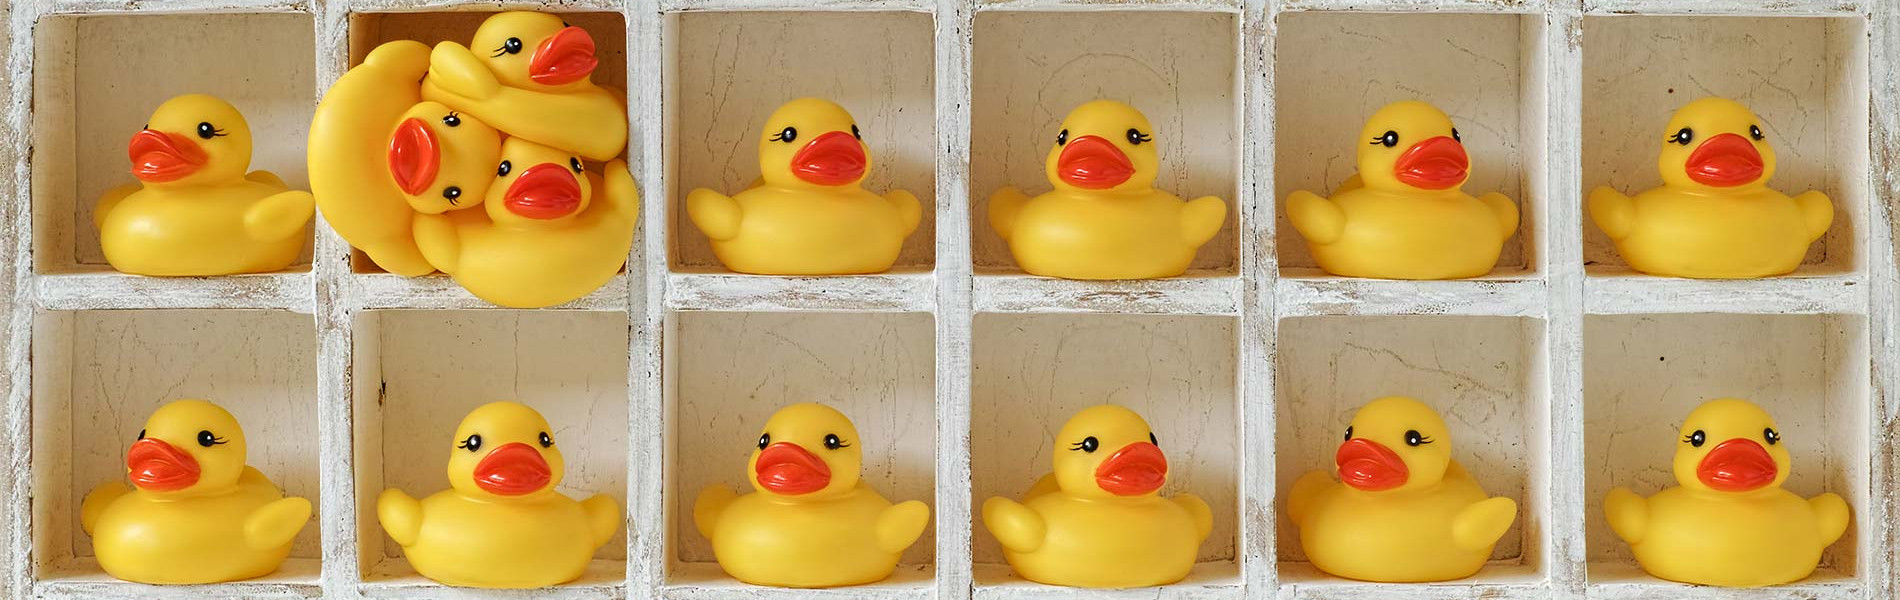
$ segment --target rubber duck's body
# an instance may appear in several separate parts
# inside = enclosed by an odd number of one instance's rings
[[[918,500],[893,504],[860,479],[862,456],[858,432],[846,416],[824,405],[807,403],[788,406],[771,416],[748,463],[748,478],[756,493],[741,495],[721,484],[703,490],[695,503],[693,518],[699,532],[712,541],[715,556],[723,571],[746,583],[783,587],[812,588],[865,584],[885,579],[892,573],[903,551],[915,542],[929,523],[929,508]]]
[[[287,189],[283,181],[269,171],[246,172],[251,161],[252,141],[248,123],[234,107],[215,97],[193,93],[168,100],[155,111],[147,125],[132,138],[129,149],[133,175],[142,182],[111,188],[98,202],[93,217],[107,261],[120,272],[158,276],[208,276],[278,271],[294,263],[308,238],[308,224],[315,211],[311,193]]]
[[[1137,109],[1117,101],[1097,100],[1079,106],[1066,117],[1045,162],[1046,176],[1055,189],[1032,198],[1010,186],[991,195],[988,213],[989,224],[1009,245],[1018,265],[1029,274],[1074,279],[1142,279],[1177,276],[1187,271],[1199,248],[1219,232],[1228,211],[1221,199],[1209,196],[1186,202],[1153,186],[1160,166],[1151,123]]]
[[[259,471],[246,465],[246,441],[237,420],[222,408],[201,400],[179,400],[163,406],[150,417],[126,457],[132,488],[117,480],[100,485],[87,495],[81,506],[81,527],[90,536],[100,567],[115,578],[153,584],[203,584],[256,578],[274,572],[288,556],[293,540],[309,520],[313,507],[305,498],[287,497]]]
[[[1826,194],[1811,190],[1792,198],[1765,185],[1775,173],[1776,158],[1757,117],[1747,107],[1728,99],[1709,97],[1692,102],[1677,111],[1666,128],[1658,165],[1664,184],[1630,198],[1606,186],[1593,189],[1588,200],[1592,219],[1614,242],[1624,260],[1636,270],[1655,275],[1698,278],[1756,278],[1790,273],[1799,266],[1809,246],[1825,234],[1833,219],[1833,206]]]
[[[605,178],[584,170],[579,158],[517,137],[504,141],[495,184],[489,187],[483,209],[417,216],[414,232],[416,243],[434,267],[450,275],[473,294],[497,305],[519,308],[536,308],[564,303],[587,295],[614,277],[626,262],[639,213],[639,193],[624,162],[616,160],[605,165]]]
[[[580,578],[595,552],[625,526],[616,502],[601,494],[578,502],[555,490],[564,475],[564,462],[543,416],[529,407],[510,402],[494,402],[475,409],[459,424],[447,469],[451,488],[418,500],[394,488],[383,491],[377,502],[377,515],[385,531],[402,547],[406,558],[420,575],[448,585],[490,588],[537,588],[565,583]]]
[[[347,72],[326,93],[311,124],[308,161],[313,192],[327,222],[337,233],[387,272],[416,277],[436,270],[422,254],[413,237],[413,222],[417,214],[437,214],[481,204],[493,179],[502,137],[493,127],[438,103],[421,101],[415,83],[428,68],[429,47],[414,41],[396,41],[377,46],[360,65]]]
[[[1357,154],[1358,173],[1336,189],[1330,199],[1302,190],[1287,197],[1286,213],[1292,225],[1304,236],[1315,260],[1324,271],[1339,276],[1415,280],[1457,279],[1484,276],[1495,267],[1504,242],[1516,233],[1520,214],[1509,198],[1494,192],[1475,198],[1460,189],[1469,176],[1469,160],[1458,133],[1447,115],[1423,101],[1401,101],[1383,107],[1370,118],[1362,131]]]
[[[469,46],[446,41],[435,45],[421,89],[423,97],[477,117],[512,136],[576,153],[586,158],[604,161],[618,156],[624,148],[629,130],[623,94],[593,84],[590,76],[598,65],[594,40],[583,28],[569,26],[555,15],[526,11],[511,11],[492,15],[477,30]]]
[[[1603,505],[1612,530],[1629,544],[1642,569],[1659,578],[1693,584],[1741,587],[1773,585],[1805,579],[1817,566],[1823,550],[1842,536],[1850,520],[1850,506],[1839,496],[1828,492],[1807,500],[1779,487],[1789,475],[1790,457],[1775,423],[1765,411],[1743,399],[1726,398],[1708,401],[1690,413],[1681,428],[1672,467],[1679,485],[1645,498],[1621,487],[1611,490]]]
[[[999,497],[988,498],[981,507],[984,524],[1003,546],[1006,559],[1020,576],[1041,583],[1088,588],[1119,588],[1163,585],[1185,579],[1195,562],[1199,547],[1212,530],[1212,512],[1204,501],[1190,493],[1164,499],[1157,494],[1167,480],[1167,462],[1148,424],[1136,413],[1120,406],[1100,405],[1078,412],[1057,435],[1053,473],[1045,477],[1018,502]]]
[[[1335,457],[1339,481],[1326,471],[1311,471],[1295,482],[1287,501],[1288,518],[1298,527],[1303,550],[1316,569],[1341,577],[1378,582],[1428,582],[1458,579],[1474,575],[1490,557],[1496,543],[1516,518],[1516,503],[1509,498],[1489,497],[1465,469],[1451,458],[1451,434],[1438,414],[1420,401],[1404,397],[1384,397],[1366,404],[1355,416]]]
[[[860,186],[873,164],[851,115],[833,102],[805,97],[780,107],[768,119],[759,140],[761,183],[732,197],[704,188],[693,190],[686,199],[687,216],[710,238],[715,254],[728,269],[743,273],[775,275],[838,275],[886,272],[894,264],[906,238],[916,229],[922,218],[920,202],[909,192],[894,189],[881,197]]]

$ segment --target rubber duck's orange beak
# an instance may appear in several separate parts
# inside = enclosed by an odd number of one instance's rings
[[[208,162],[208,156],[198,144],[183,136],[144,129],[133,136],[128,147],[128,152],[132,165],[132,174],[141,181],[155,183],[175,181],[193,174]]]
[[[755,476],[760,486],[772,492],[785,495],[799,495],[819,491],[829,485],[831,478],[829,467],[823,461],[800,446],[789,442],[778,442],[770,445],[761,452],[755,464]]]
[[[552,480],[551,468],[541,454],[525,443],[514,442],[504,445],[492,451],[477,464],[474,471],[474,480],[478,487],[490,493],[505,496],[518,496],[540,491]]]
[[[542,163],[530,167],[509,186],[504,197],[504,205],[507,210],[522,217],[540,220],[549,220],[564,217],[578,210],[581,202],[581,190],[577,181],[568,167],[550,163]]]
[[[1138,442],[1122,448],[1099,465],[1095,474],[1097,485],[1112,494],[1123,496],[1141,495],[1158,490],[1165,484],[1168,467],[1164,453],[1154,444],[1147,442]]]
[[[1422,141],[1408,148],[1397,160],[1394,170],[1396,178],[1408,185],[1423,189],[1435,190],[1451,188],[1460,185],[1466,179],[1469,166],[1468,157],[1461,143],[1451,137],[1439,136]]]
[[[1752,440],[1741,438],[1726,440],[1714,448],[1698,463],[1697,474],[1701,482],[1715,490],[1729,492],[1740,492],[1754,490],[1772,483],[1779,470],[1773,459],[1761,445]]]
[[[148,437],[136,441],[127,452],[126,461],[132,483],[140,489],[159,492],[178,491],[194,485],[200,477],[201,468],[192,456],[158,439]]]
[[[1079,188],[1097,190],[1113,188],[1128,180],[1134,174],[1134,167],[1128,157],[1111,142],[1098,136],[1082,136],[1068,142],[1057,159],[1057,176],[1068,184]]]
[[[1387,447],[1365,438],[1355,438],[1342,443],[1336,453],[1335,459],[1340,479],[1344,484],[1362,491],[1379,491],[1398,487],[1405,484],[1409,477],[1409,469],[1401,458]]]
[[[1724,133],[1715,136],[1703,142],[1692,152],[1685,165],[1686,174],[1697,183],[1717,187],[1732,187],[1751,183],[1759,179],[1764,170],[1763,157],[1750,141],[1738,134]]]
[[[421,118],[410,118],[400,124],[390,139],[387,158],[390,173],[402,190],[409,195],[417,195],[427,190],[432,184],[437,175],[440,163],[440,151],[437,138],[430,127]]]
[[[861,143],[855,136],[845,132],[834,131],[819,136],[796,153],[792,160],[792,171],[799,179],[816,185],[835,186],[850,184],[859,180],[866,170],[866,156]]]
[[[595,42],[586,31],[578,27],[568,26],[543,41],[536,49],[531,58],[529,67],[531,80],[544,85],[560,85],[574,82],[588,77],[598,66]]]

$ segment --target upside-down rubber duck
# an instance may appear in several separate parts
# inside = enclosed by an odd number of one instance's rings
[[[564,475],[564,460],[544,417],[531,408],[514,402],[493,402],[471,411],[457,428],[447,470],[451,488],[418,500],[397,489],[384,490],[377,501],[377,515],[385,532],[400,545],[411,566],[422,576],[448,585],[489,588],[528,588],[552,586],[580,578],[596,551],[625,526],[617,502],[602,494],[578,502],[557,491]]]
[[[312,516],[312,504],[302,497],[287,497],[264,474],[246,464],[247,441],[236,419],[221,407],[202,400],[172,401],[152,414],[125,456],[132,488],[117,480],[97,486],[81,503],[81,528],[91,536],[94,551],[101,568],[118,579],[150,584],[204,584],[256,578],[276,571],[289,554],[292,542]]]
[[[412,41],[394,41],[376,47],[360,65],[349,70],[328,90],[318,107],[311,126],[308,159],[312,190],[327,223],[342,237],[386,271],[407,276],[421,276],[435,271],[413,240],[413,222],[417,214],[434,214],[473,207],[483,201],[493,180],[501,144],[501,134],[482,121],[438,103],[421,101],[415,82],[428,69],[428,46]]]
[[[702,490],[694,505],[693,520],[699,533],[711,540],[717,562],[732,577],[748,583],[781,587],[818,588],[864,584],[883,580],[892,573],[903,551],[916,542],[929,522],[929,507],[916,500],[893,504],[860,478],[862,462],[861,438],[849,418],[834,409],[814,402],[784,406],[767,421],[747,464],[748,479],[756,493],[741,495],[721,483]]]
[[[1833,219],[1833,202],[1820,191],[1806,191],[1792,198],[1765,185],[1776,171],[1776,156],[1762,129],[1762,121],[1745,105],[1723,98],[1706,96],[1679,108],[1666,126],[1657,164],[1664,184],[1629,198],[1608,187],[1598,187],[1589,194],[1588,205],[1595,224],[1609,236],[1630,268],[1654,275],[1699,278],[1757,278],[1791,273],[1799,266],[1809,246],[1825,234]]]
[[[1460,189],[1469,177],[1469,161],[1460,136],[1449,117],[1432,105],[1418,101],[1399,101],[1375,111],[1363,127],[1357,152],[1357,172],[1326,198],[1300,189],[1288,196],[1285,210],[1291,224],[1305,238],[1316,263],[1329,274],[1352,277],[1416,280],[1456,279],[1483,276],[1495,267],[1504,242],[1515,234],[1520,214],[1510,199],[1494,191],[1475,198]]]
[[[1225,203],[1213,196],[1186,201],[1153,186],[1159,171],[1159,156],[1154,140],[1155,130],[1144,115],[1131,106],[1111,100],[1097,100],[1078,106],[1065,118],[1045,161],[1046,175],[1054,190],[1031,198],[1013,187],[1005,187],[991,195],[987,218],[992,228],[1007,242],[1019,266],[1029,274],[1074,279],[1137,279],[1171,277],[1186,272],[1199,248],[1219,232],[1228,211]]]
[[[1516,518],[1516,503],[1509,498],[1489,497],[1463,466],[1451,458],[1452,440],[1448,429],[1436,411],[1416,399],[1396,396],[1377,399],[1362,407],[1354,417],[1335,456],[1339,482],[1328,471],[1311,471],[1296,481],[1287,499],[1288,518],[1298,527],[1301,544],[1310,562],[1321,571],[1345,578],[1379,582],[1427,582],[1452,580],[1471,576],[1484,566],[1497,542]]]
[[[501,306],[524,308],[552,306],[583,297],[612,279],[624,264],[630,250],[639,212],[639,193],[624,161],[614,160],[605,165],[605,178],[585,170],[579,157],[520,138],[510,138],[502,144],[501,158],[481,210],[456,211],[439,215],[418,215],[413,226],[416,243],[430,263],[480,298]]]
[[[209,95],[189,94],[170,99],[157,108],[146,125],[132,137],[128,150],[136,183],[112,188],[100,198],[93,216],[106,260],[116,269],[125,273],[159,276],[207,276],[278,271],[295,261],[308,238],[308,225],[315,211],[310,192],[289,190],[279,177],[265,170],[247,172],[252,154],[252,134],[244,117],[227,102]]]
[[[685,200],[689,219],[710,238],[714,253],[727,268],[740,273],[776,275],[837,275],[876,273],[888,270],[896,261],[904,241],[920,224],[923,209],[914,195],[904,190],[891,190],[881,197],[860,187],[873,164],[853,117],[838,105],[818,98],[801,98],[781,106],[767,119],[759,140],[760,182],[732,197],[704,188],[694,189]]]
[[[1194,564],[1199,548],[1212,531],[1212,513],[1206,502],[1189,493],[1163,499],[1158,492],[1167,482],[1168,464],[1148,423],[1134,411],[1115,405],[1099,405],[1079,411],[1056,435],[1053,473],[1046,475],[1019,502],[992,496],[982,506],[983,523],[1002,545],[1006,560],[1021,577],[1041,583],[1087,588],[1120,588],[1165,585],[1185,578]]]
[[[511,135],[601,161],[617,157],[625,147],[629,128],[623,94],[593,84],[590,77],[598,65],[595,41],[584,29],[567,25],[559,16],[529,11],[510,11],[493,15],[481,23],[468,47],[452,41],[436,44],[421,90],[423,97],[473,115]]]
[[[1653,576],[1673,581],[1704,585],[1751,587],[1787,583],[1806,578],[1817,566],[1824,549],[1842,537],[1850,521],[1850,506],[1839,496],[1828,492],[1806,500],[1780,487],[1789,475],[1790,455],[1772,418],[1758,406],[1737,398],[1710,400],[1691,412],[1680,429],[1672,468],[1678,484],[1645,498],[1621,486],[1610,491],[1604,502],[1605,516],[1616,535],[1628,543],[1641,567]]]

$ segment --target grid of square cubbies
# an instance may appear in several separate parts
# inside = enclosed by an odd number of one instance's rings
[[[6,301],[0,596],[62,598],[1287,598],[1887,598],[1895,592],[1896,376],[1894,198],[1900,127],[1900,8],[1866,0],[1420,0],[552,0],[544,3],[443,0],[0,0],[7,69],[0,132],[1,301]],[[88,227],[92,197],[117,178],[121,135],[164,96],[202,90],[236,100],[260,134],[255,164],[302,182],[301,134],[318,94],[369,48],[385,39],[459,39],[499,7],[560,10],[602,39],[604,79],[629,89],[630,161],[646,195],[645,221],[625,275],[577,303],[542,312],[492,309],[441,277],[406,279],[374,271],[321,226],[307,262],[283,274],[147,280],[105,268]],[[1847,496],[1856,521],[1813,579],[1762,591],[1688,587],[1643,576],[1597,516],[1607,486],[1665,486],[1666,427],[1697,401],[1722,394],[1753,397],[1778,415],[1797,457],[1790,489]],[[232,408],[259,440],[250,459],[320,508],[285,569],[260,581],[157,589],[104,577],[76,526],[77,498],[114,471],[123,442],[157,403],[181,396],[211,397]],[[443,588],[415,575],[383,537],[371,506],[382,487],[440,488],[441,442],[467,407],[496,398],[522,398],[548,413],[570,453],[567,492],[612,494],[629,508],[629,527],[580,582],[530,593]],[[1380,585],[1329,578],[1306,565],[1276,497],[1302,471],[1324,467],[1337,432],[1358,402],[1392,392],[1426,397],[1449,417],[1463,459],[1491,492],[1517,499],[1521,517],[1478,577],[1435,585]],[[1779,187],[1825,189],[1838,204],[1836,226],[1795,276],[1757,281],[1689,281],[1631,275],[1585,219],[1580,192],[1594,185],[1650,186],[1647,136],[1677,103],[1706,93],[1740,97],[1761,113],[1783,156]],[[744,586],[722,576],[687,519],[693,492],[711,482],[737,483],[747,441],[775,406],[804,399],[839,404],[866,432],[867,479],[893,497],[929,500],[938,520],[889,581],[854,589],[803,591]],[[1178,466],[1170,489],[1200,494],[1216,509],[1215,529],[1189,579],[1165,588],[1100,592],[1038,586],[1012,576],[971,512],[983,496],[1016,493],[1038,475],[1048,432],[1079,406],[1106,401],[1137,406],[1154,424]],[[891,274],[836,278],[771,278],[724,274],[675,204],[688,188],[742,185],[753,169],[743,141],[777,102],[798,95],[828,95],[855,111],[880,161],[871,187],[907,187],[933,208]],[[1476,165],[1471,190],[1502,190],[1522,205],[1524,220],[1496,275],[1473,281],[1403,282],[1326,277],[1273,207],[1291,188],[1325,189],[1348,172],[1350,139],[1367,111],[1404,96],[1431,100],[1460,120]],[[1024,276],[980,218],[990,189],[1039,186],[1046,133],[1071,105],[1101,95],[1133,101],[1158,125],[1171,190],[1229,198],[1235,212],[1186,277],[1153,282],[1072,282]]]

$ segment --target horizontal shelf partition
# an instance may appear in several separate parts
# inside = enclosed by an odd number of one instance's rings
[[[0,299],[9,318],[0,386],[0,598],[396,598],[1020,600],[1103,599],[1859,599],[1900,593],[1894,443],[1900,440],[1900,345],[1893,199],[1900,194],[1900,4],[1864,0],[506,0],[0,0],[0,99]],[[409,279],[376,270],[318,220],[307,257],[284,273],[156,280],[111,271],[89,226],[94,196],[123,177],[122,133],[162,98],[191,89],[237,99],[258,132],[256,164],[301,185],[303,134],[318,95],[377,42],[398,37],[462,38],[498,7],[555,10],[603,34],[603,80],[625,85],[632,129],[626,157],[644,195],[641,230],[624,272],[587,297],[546,310],[497,309],[440,275]],[[1665,486],[1669,430],[1698,400],[1715,395],[1748,395],[1776,413],[1796,455],[1790,490],[1846,496],[1855,521],[1812,579],[1748,591],[1684,586],[1645,575],[1600,519],[1608,485]],[[180,396],[203,396],[231,407],[252,435],[251,461],[318,506],[284,569],[261,580],[201,586],[139,586],[106,576],[76,522],[80,497],[118,469],[119,453],[153,407]],[[1702,93],[1738,96],[1757,106],[1784,148],[1780,183],[1826,190],[1837,204],[1835,226],[1794,276],[1748,281],[1667,279],[1630,272],[1581,207],[1590,186],[1653,186],[1648,134],[1675,104]],[[417,493],[439,488],[449,431],[473,405],[518,398],[547,413],[569,455],[564,492],[613,496],[631,516],[578,582],[538,591],[443,587],[416,574],[379,527],[374,498],[386,485]],[[1316,570],[1281,510],[1291,480],[1329,464],[1338,429],[1366,399],[1415,394],[1446,414],[1458,456],[1493,494],[1515,498],[1521,512],[1483,572],[1462,582],[1395,585],[1344,580]],[[745,451],[776,406],[822,400],[847,410],[865,437],[866,479],[890,497],[929,502],[934,523],[887,582],[831,591],[748,586],[725,576],[690,523],[693,494],[709,483],[740,484]],[[1148,416],[1176,468],[1168,493],[1195,492],[1216,508],[1214,531],[1187,580],[1160,588],[1104,591],[1043,586],[1014,575],[976,513],[985,496],[1014,494],[1048,467],[1047,438],[1079,406],[1128,404]],[[1524,214],[1497,273],[1461,282],[1364,280],[1327,276],[1275,208],[1292,189],[1328,189],[1351,170],[1352,139],[1368,111],[1402,96],[1434,101],[1468,130],[1476,192],[1504,190]],[[1149,281],[1070,281],[1023,274],[986,221],[987,196],[1004,184],[1040,191],[1049,130],[1081,98],[1129,98],[1157,124],[1167,189],[1226,200],[1230,219],[1184,277]],[[868,188],[912,190],[925,205],[923,224],[887,274],[775,278],[726,272],[680,206],[693,187],[736,188],[750,180],[757,120],[796,95],[830,95],[855,112],[878,161]]]

